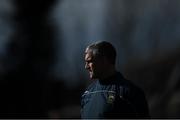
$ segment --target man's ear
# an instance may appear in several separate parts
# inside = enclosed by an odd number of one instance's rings
[[[104,55],[102,59],[104,64],[109,64],[109,62],[107,58],[107,56],[106,58]]]

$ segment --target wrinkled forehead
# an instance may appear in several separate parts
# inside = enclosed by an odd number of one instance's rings
[[[85,59],[87,59],[96,60],[96,61],[101,59],[103,57],[99,56],[97,49],[86,48],[85,53]]]
[[[91,49],[87,48],[86,47],[85,53],[85,57],[87,57],[91,56],[92,58],[93,54],[93,51]]]
[[[91,60],[89,59],[94,60],[98,58],[96,56],[93,49],[87,48],[86,47],[85,54],[85,60]]]
[[[92,52],[92,48],[91,50],[88,46],[85,51],[85,53],[87,53]]]
[[[97,56],[98,50],[93,48],[87,47],[85,51],[85,54],[89,53],[87,54],[92,54],[93,56]]]

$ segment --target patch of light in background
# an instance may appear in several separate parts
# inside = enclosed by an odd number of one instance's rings
[[[85,76],[87,80],[88,78],[87,73],[84,69],[83,53],[86,46],[91,43],[98,40],[104,40],[109,41],[114,44],[116,48],[118,53],[117,62],[118,69],[122,70],[126,67],[130,66],[133,67],[141,66],[145,65],[140,63],[148,64],[155,58],[159,59],[161,57],[168,55],[175,51],[179,47],[180,43],[179,24],[180,26],[179,17],[179,6],[178,1],[159,0],[146,1],[138,0],[135,2],[131,2],[123,0],[119,1],[119,0],[110,1],[110,0],[66,0],[60,0],[56,5],[52,17],[54,22],[57,26],[57,31],[56,38],[59,42],[58,58],[56,67],[54,70],[56,76],[64,80],[70,85],[76,85],[83,81],[78,79]],[[127,22],[128,19],[131,22]],[[127,28],[129,31],[125,31]],[[169,54],[166,54],[168,50]]]
[[[4,54],[6,45],[5,44],[9,42],[7,41],[11,39],[10,38],[13,32],[12,16],[14,12],[14,7],[12,3],[12,0],[1,0],[0,9],[0,27],[1,25],[0,30],[0,53],[1,55]]]
[[[157,55],[161,55],[161,54],[166,56],[169,52],[169,54],[179,52],[180,44],[180,1],[172,1],[165,4],[167,5],[163,7],[164,9],[164,11],[159,22],[160,23],[162,23],[160,27],[161,27],[161,30],[159,32],[160,36],[159,45],[159,54]]]
[[[13,17],[15,10],[14,5],[12,1],[13,0],[1,0],[0,3],[0,60],[5,56],[7,51],[6,50],[7,44],[9,43],[12,36],[14,29],[13,20],[12,16]],[[0,69],[3,69],[3,70],[0,70],[2,72],[4,72],[4,70],[3,67],[0,67]],[[2,61],[1,64],[3,64]]]
[[[59,46],[58,63],[55,69],[55,75],[60,78],[64,80],[67,84],[71,86],[80,84],[78,83],[80,82],[86,82],[78,79],[82,77],[86,74],[85,68],[84,70],[84,51],[86,46],[91,43],[98,40],[104,40],[104,33],[103,35],[104,29],[103,27],[104,23],[104,18],[106,10],[106,0],[63,0],[58,2],[57,5],[54,10],[52,18],[57,26],[59,32],[61,32],[60,34],[56,33],[56,38],[59,42]],[[88,77],[85,78],[89,79]]]

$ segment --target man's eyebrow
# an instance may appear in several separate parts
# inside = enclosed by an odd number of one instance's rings
[[[93,61],[92,57],[88,57],[87,56],[86,61]]]

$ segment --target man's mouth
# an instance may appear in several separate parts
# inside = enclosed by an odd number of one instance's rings
[[[93,73],[91,72],[89,72],[89,76],[91,80],[93,77]]]
[[[92,76],[93,72],[91,71],[89,71],[89,75]]]

